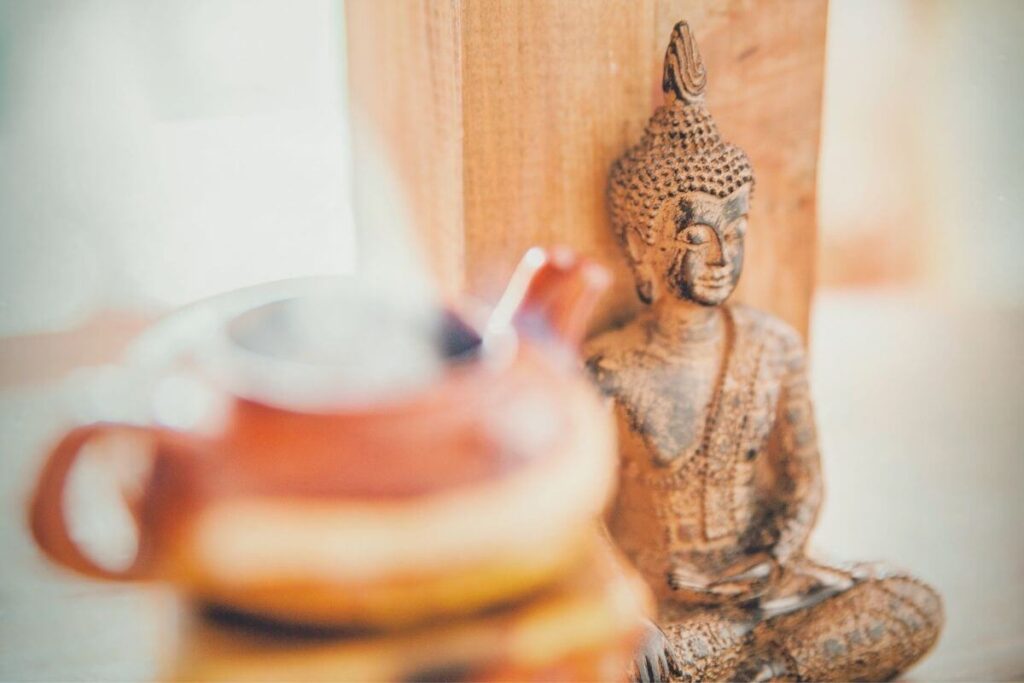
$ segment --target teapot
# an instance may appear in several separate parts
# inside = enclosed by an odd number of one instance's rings
[[[344,379],[330,362],[297,357],[289,344],[267,345],[259,340],[279,334],[297,307],[313,300],[303,295],[279,298],[217,314],[202,332],[191,332],[194,349],[157,373],[138,400],[188,413],[190,420],[174,419],[175,410],[154,410],[145,421],[98,419],[69,429],[48,452],[28,507],[34,541],[53,562],[91,578],[116,581],[164,581],[198,603],[283,623],[393,627],[474,612],[527,595],[577,567],[595,544],[595,523],[612,491],[615,470],[613,425],[599,398],[579,371],[576,355],[590,313],[610,279],[605,269],[564,249],[533,249],[526,254],[487,321],[471,305],[459,304],[442,312],[437,336],[419,335],[437,349],[438,366],[405,388],[374,393],[373,381]],[[99,563],[75,538],[65,494],[70,474],[88,445],[102,449],[111,437],[132,437],[149,469],[138,492],[125,501],[137,528],[137,551],[123,567]],[[312,301],[317,316],[343,315],[322,302]]]

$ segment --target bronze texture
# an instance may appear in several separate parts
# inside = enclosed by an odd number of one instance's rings
[[[597,336],[586,345],[587,364],[596,383],[614,403],[621,439],[620,488],[608,519],[610,533],[648,582],[659,601],[658,617],[635,661],[634,677],[640,680],[876,680],[892,678],[922,657],[936,641],[944,619],[940,597],[931,588],[908,574],[875,565],[830,566],[808,558],[804,550],[822,500],[822,480],[804,350],[800,336],[785,323],[761,311],[727,303],[742,270],[753,174],[745,152],[723,141],[704,103],[706,71],[686,22],[674,28],[666,55],[663,85],[665,103],[652,115],[642,139],[613,165],[607,192],[612,224],[635,278],[638,295],[648,306],[627,324]]]

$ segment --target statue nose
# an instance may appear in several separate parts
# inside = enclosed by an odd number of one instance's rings
[[[725,257],[723,242],[720,235],[715,232],[708,243],[707,258],[707,264],[715,266],[724,266],[726,262]]]

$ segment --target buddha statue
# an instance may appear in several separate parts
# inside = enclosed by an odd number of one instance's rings
[[[878,680],[891,678],[921,658],[936,641],[943,622],[942,602],[934,590],[912,576],[874,564],[829,565],[810,559],[804,550],[822,500],[822,478],[801,336],[783,322],[762,311],[726,303],[741,275],[754,177],[745,152],[722,140],[704,102],[706,72],[686,22],[675,26],[665,58],[663,85],[665,100],[650,119],[641,141],[613,164],[607,191],[612,225],[634,275],[639,298],[648,305],[628,323],[591,339],[584,350],[588,368],[602,391],[613,400],[620,433],[620,489],[607,521],[611,536],[644,577],[658,600],[657,616],[636,659],[633,674],[638,680]]]

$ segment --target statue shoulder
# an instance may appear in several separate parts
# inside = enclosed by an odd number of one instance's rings
[[[628,325],[611,329],[588,339],[583,346],[582,353],[585,367],[593,380],[604,394],[611,396],[616,394],[622,378],[622,373],[628,368],[627,357],[632,349],[635,333]]]
[[[794,370],[803,367],[806,355],[803,338],[797,330],[781,319],[762,310],[742,305],[732,305],[730,311],[737,327],[753,339],[763,340],[766,348],[775,350],[783,361]]]

